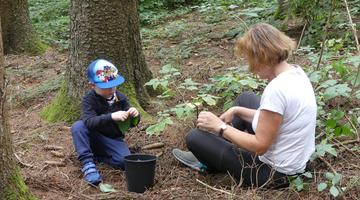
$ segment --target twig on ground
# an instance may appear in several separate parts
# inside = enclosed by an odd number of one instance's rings
[[[161,142],[157,142],[155,143],[149,144],[142,147],[141,149],[144,150],[148,150],[153,149],[160,148],[165,146],[165,144]]]
[[[33,168],[34,166],[33,165],[22,162],[19,156],[15,153],[14,154],[16,158],[20,164],[26,167]]]
[[[160,152],[156,154],[156,157],[160,157],[163,153],[164,152]]]
[[[337,173],[336,171],[330,163],[322,157],[319,157],[319,159],[327,165],[331,170],[334,174]]]
[[[59,128],[61,131],[70,131],[71,129],[71,127],[67,126],[63,126]]]
[[[65,166],[65,163],[61,161],[48,161],[50,160],[43,162],[47,165],[58,166]]]
[[[198,179],[196,179],[196,181],[205,186],[206,187],[207,187],[215,191],[216,191],[227,194],[231,196],[236,196],[236,195],[224,190],[223,190],[210,186],[207,184],[203,182]]]
[[[359,141],[355,140],[348,140],[340,143],[342,143],[344,145],[355,143]],[[335,143],[334,145],[339,146],[342,144]]]
[[[353,123],[346,114],[345,117],[352,127],[356,132],[357,137],[357,141],[360,141],[360,137],[359,132],[358,132],[356,127]]]
[[[46,150],[63,150],[64,148],[62,146],[50,145],[45,145],[44,148]]]
[[[57,151],[52,150],[52,151],[49,152],[56,157],[64,158],[65,157],[64,153]]]
[[[360,166],[350,163],[348,164],[358,169],[360,169]]]
[[[341,146],[346,150],[352,154],[357,158],[358,158],[358,155],[356,154],[350,149],[340,141],[334,138],[332,139],[337,142],[336,145]]]
[[[239,22],[243,22],[242,23],[245,28],[245,30],[248,30],[249,28],[244,20],[237,16],[235,17],[241,21]]]

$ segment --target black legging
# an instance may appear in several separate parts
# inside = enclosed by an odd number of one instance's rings
[[[260,161],[257,156],[247,151],[235,147],[234,145],[223,138],[198,129],[192,129],[186,137],[187,148],[198,158],[198,160],[207,166],[209,170],[211,170],[230,173],[237,181],[245,186],[254,186],[258,187],[266,184],[266,186],[278,188],[288,186],[287,176],[286,175],[276,171],[266,164]],[[244,92],[235,100],[234,105],[248,108],[257,109],[261,103],[259,99],[253,92]],[[250,123],[246,122],[236,116],[233,121],[233,127],[234,127],[240,130],[249,132],[251,134],[255,134]]]

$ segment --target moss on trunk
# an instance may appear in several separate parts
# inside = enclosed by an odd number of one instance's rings
[[[6,189],[5,187],[4,193],[0,195],[1,199],[12,200],[35,200],[37,199],[33,196],[32,196],[23,180],[19,170],[20,169],[16,168],[10,178],[10,183],[8,187]]]
[[[120,91],[125,94],[128,98],[131,105],[133,107],[137,108],[141,115],[143,121],[151,121],[152,119],[152,117],[140,106],[139,102],[136,97],[136,92],[134,86],[129,83],[126,83],[122,85],[117,89]]]
[[[57,94],[54,100],[41,111],[40,116],[44,119],[52,123],[57,122],[67,122],[71,123],[74,122],[80,118],[80,106],[81,100],[72,98],[67,95],[67,88],[66,84],[63,84],[61,88]]]

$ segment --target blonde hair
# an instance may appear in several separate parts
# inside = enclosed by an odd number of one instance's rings
[[[266,66],[274,67],[276,65],[288,59],[289,56],[295,48],[296,42],[280,31],[274,27],[268,24],[264,23],[260,23],[250,28],[242,37],[238,39],[235,45],[235,54],[238,56],[243,57],[248,60],[249,65],[249,69],[252,73],[258,71],[261,67]]]

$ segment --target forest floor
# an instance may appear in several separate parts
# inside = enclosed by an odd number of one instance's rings
[[[59,52],[54,48],[48,50],[45,54],[37,56],[21,55],[6,55],[6,66],[9,83],[11,109],[10,114],[11,131],[16,155],[22,170],[22,174],[26,183],[34,195],[40,199],[49,200],[78,199],[224,199],[330,199],[329,192],[316,192],[317,182],[311,180],[303,192],[297,192],[293,189],[289,188],[278,190],[272,190],[240,187],[233,182],[230,176],[223,174],[204,175],[185,167],[174,159],[171,153],[172,148],[185,149],[184,137],[193,125],[191,120],[173,125],[158,136],[152,136],[146,135],[144,129],[146,122],[131,130],[126,136],[127,143],[139,152],[155,154],[161,153],[157,160],[154,187],[141,194],[127,192],[125,173],[105,165],[99,165],[98,167],[105,183],[110,184],[118,191],[110,194],[101,192],[98,187],[89,186],[84,182],[79,163],[76,158],[70,131],[71,124],[60,123],[50,124],[40,118],[40,112],[54,97],[59,86],[60,77],[64,75],[68,52]],[[214,75],[224,73],[228,67],[239,66],[233,54],[234,35],[230,30],[237,27],[238,21],[232,20],[211,24],[204,22],[203,18],[196,12],[191,12],[180,18],[169,19],[151,29],[143,29],[143,45],[148,66],[153,72],[155,77],[158,73],[160,68],[169,61],[177,62],[181,68],[182,77],[189,77],[198,82],[205,82]],[[347,151],[343,151],[338,158],[330,161],[331,165],[340,172],[359,176],[360,170],[352,167],[346,163],[359,163],[359,157],[354,156]],[[142,151],[140,147],[159,141],[165,143],[164,147],[154,150]],[[359,199],[360,188],[354,188],[346,193],[346,199]],[[324,163],[317,162],[316,171],[330,171]],[[154,104],[149,113],[155,115],[162,105]],[[54,153],[47,149],[47,145],[62,147]],[[47,161],[60,161],[64,166],[54,166]],[[212,189],[207,186],[216,187],[218,191]],[[205,182],[208,186],[202,185],[200,181]]]

